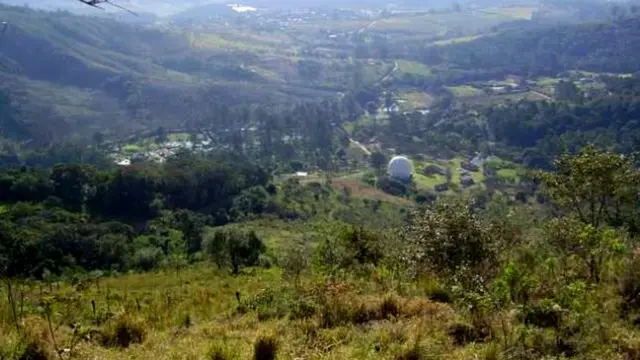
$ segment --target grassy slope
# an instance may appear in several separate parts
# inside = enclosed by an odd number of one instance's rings
[[[343,282],[327,286],[306,276],[295,288],[293,283],[284,281],[279,270],[251,270],[235,278],[209,264],[183,271],[179,274],[172,272],[122,276],[102,280],[79,292],[65,283],[55,291],[57,311],[52,319],[57,324],[70,309],[69,320],[89,326],[93,318],[89,304],[94,299],[98,314],[104,314],[109,310],[116,313],[115,317],[96,329],[101,332],[118,319],[127,319],[143,329],[146,335],[143,344],[131,346],[127,349],[104,347],[94,341],[81,341],[74,351],[78,359],[203,359],[215,344],[233,354],[232,359],[250,359],[253,352],[253,342],[261,336],[274,336],[279,342],[279,359],[392,359],[418,341],[420,345],[430,346],[432,355],[446,354],[461,356],[477,347],[463,349],[455,348],[446,333],[447,327],[457,316],[450,306],[424,300],[422,291],[415,289],[394,298],[399,310],[397,318],[364,320],[361,325],[349,322],[336,326],[321,326],[319,313],[306,320],[293,320],[288,317],[292,304],[301,300],[300,296],[306,293],[307,302],[324,297],[335,303],[364,313],[382,308],[381,301],[389,296],[388,282],[375,283]],[[237,290],[244,301],[262,298],[272,293],[279,304],[267,303],[258,311],[239,312],[235,294]],[[56,333],[56,340],[62,347],[69,343],[71,336],[69,328],[64,324]],[[0,342],[15,342],[15,335],[5,323],[0,328],[4,336]],[[28,330],[47,331],[44,322],[30,318]],[[38,300],[37,286],[26,291],[28,300]],[[38,311],[28,305],[26,311]],[[189,326],[185,326],[187,316],[190,320]],[[330,306],[327,311],[338,310]]]

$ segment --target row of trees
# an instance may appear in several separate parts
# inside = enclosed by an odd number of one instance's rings
[[[95,216],[118,217],[128,217],[145,219],[153,216],[163,209],[187,209],[195,211],[207,210],[211,213],[230,210],[234,197],[241,194],[243,190],[258,186],[265,186],[269,180],[269,174],[261,168],[242,161],[212,161],[194,157],[185,154],[169,161],[162,166],[144,165],[107,170],[102,170],[90,165],[60,165],[48,170],[39,170],[26,168],[4,171],[0,176],[0,202],[17,202],[21,201],[38,202],[48,201],[57,202],[68,211],[88,213]]]

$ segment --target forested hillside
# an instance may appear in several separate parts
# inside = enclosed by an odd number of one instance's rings
[[[1,88],[11,104],[14,117],[19,117],[21,126],[17,126],[15,121],[3,125],[6,134],[23,134],[22,140],[33,139],[41,142],[58,141],[77,136],[88,138],[98,130],[117,136],[151,128],[184,126],[185,117],[204,119],[212,116],[210,105],[222,104],[233,106],[256,103],[275,104],[305,99],[312,100],[326,97],[329,93],[296,79],[295,62],[288,63],[286,58],[266,64],[249,48],[230,46],[204,45],[208,40],[223,41],[219,37],[206,34],[194,34],[189,31],[167,31],[92,17],[83,17],[64,12],[50,13],[23,8],[1,6],[0,18],[10,20],[7,30],[0,44]],[[275,76],[268,66],[294,70],[289,84]],[[336,84],[340,88],[346,84]]]
[[[517,27],[507,29],[469,41],[441,46],[423,46],[411,49],[404,55],[440,69],[433,79],[446,83],[463,83],[467,81],[493,79],[511,75],[517,75],[531,77],[555,75],[561,72],[571,70],[581,70],[597,72],[630,73],[638,71],[640,67],[635,51],[640,43],[639,31],[640,27],[640,21],[637,17],[605,23],[592,23],[556,26],[543,25],[533,29],[522,30]]]

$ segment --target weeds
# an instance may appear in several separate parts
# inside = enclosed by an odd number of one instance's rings
[[[106,328],[105,330],[101,332],[102,342],[103,346],[127,348],[133,344],[138,344],[143,342],[146,335],[146,331],[144,323],[128,314],[122,313],[117,316]]]
[[[211,346],[208,352],[206,359],[209,360],[230,360],[235,359],[235,355],[231,352],[229,348],[223,344],[216,343]]]
[[[400,354],[396,355],[395,360],[421,360],[426,359],[425,349],[416,341],[413,345],[403,350]]]

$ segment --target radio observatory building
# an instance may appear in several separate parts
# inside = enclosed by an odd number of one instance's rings
[[[407,157],[401,156],[393,157],[389,163],[387,172],[390,177],[400,180],[404,180],[406,181],[411,179],[413,174],[413,166],[411,161]]]

